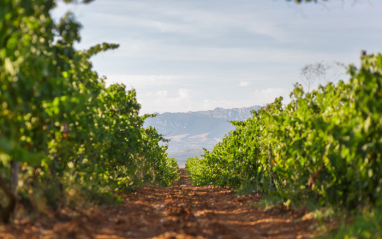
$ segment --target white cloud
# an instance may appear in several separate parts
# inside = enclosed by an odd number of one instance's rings
[[[138,99],[142,106],[141,114],[159,112],[159,113],[168,112],[184,112],[206,110],[211,110],[218,107],[225,108],[236,108],[249,107],[254,105],[258,105],[262,106],[273,102],[276,97],[284,96],[284,104],[289,102],[289,95],[290,91],[289,89],[275,88],[269,88],[261,90],[255,90],[250,96],[233,100],[229,100],[225,99],[221,100],[216,100],[210,97],[209,92],[203,92],[196,97],[196,92],[190,89],[183,88],[176,90],[176,93],[172,98],[170,93],[160,91],[153,93],[147,93],[143,95],[137,93]]]
[[[178,32],[185,33],[189,34],[196,33],[193,29],[186,25],[172,22],[167,22],[163,19],[150,19],[145,16],[139,16],[133,17],[135,16],[119,15],[109,14],[101,12],[91,14],[96,18],[107,19],[108,24],[115,26],[124,27],[124,28],[129,27],[140,27],[141,29],[145,28],[149,30],[155,30],[159,32],[165,32],[169,33],[174,32]]]
[[[174,96],[166,90],[154,92],[146,92],[145,94],[141,94],[137,93],[137,97],[143,108],[142,107],[141,114],[148,113],[161,112],[159,113],[168,112],[182,112],[187,111],[194,108],[196,102],[192,99],[192,89],[181,88],[176,91],[176,93]]]
[[[162,90],[164,91],[157,91],[155,94],[159,97],[167,97],[168,93],[167,90]]]
[[[239,5],[234,4],[227,8],[212,8],[208,9],[201,7],[197,4],[191,4],[187,1],[180,1],[176,4],[154,4],[150,1],[144,2],[124,1],[111,3],[108,7],[116,11],[116,6],[121,9],[126,9],[126,14],[116,14],[113,12],[104,11],[101,0],[100,3],[95,3],[97,11],[87,12],[88,17],[94,19],[103,19],[103,24],[108,24],[114,26],[119,26],[124,28],[131,27],[169,33],[177,33],[191,35],[198,35],[202,37],[207,37],[218,36],[234,30],[253,33],[262,36],[267,36],[276,39],[287,39],[288,31],[273,21],[264,21],[263,18],[269,18],[277,11],[266,4],[256,6],[263,8],[259,11],[246,11],[249,9],[244,9]]]
[[[189,89],[179,89],[179,98],[182,99],[188,99],[186,100],[190,99],[190,93],[193,91]]]
[[[253,94],[253,101],[256,102],[257,105],[261,105],[261,106],[274,102],[275,98],[282,96],[284,99],[283,103],[287,103],[289,100],[289,95],[290,91],[288,89],[278,88],[266,88],[268,89],[260,90],[255,90]]]
[[[126,85],[131,87],[138,88],[147,86],[151,87],[156,86],[163,86],[176,85],[178,80],[187,80],[191,78],[193,76],[183,75],[132,75],[126,74],[128,75],[108,75],[106,80],[107,86],[116,83],[122,83]]]
[[[250,86],[250,82],[246,81],[241,81],[239,85],[239,86],[244,87],[248,86],[249,84]]]
[[[81,31],[84,40],[78,46],[82,48],[101,42],[115,42],[121,44],[119,50],[102,53],[92,59],[94,67],[99,73],[108,75],[107,84],[120,83],[136,89],[138,101],[142,104],[142,113],[161,112],[180,112],[212,109],[216,107],[231,108],[265,104],[273,102],[276,97],[283,96],[287,99],[293,83],[300,80],[299,71],[305,64],[324,61],[339,61],[345,63],[358,63],[361,48],[371,53],[380,51],[380,43],[382,39],[381,11],[382,1],[373,1],[373,8],[366,4],[354,6],[339,0],[325,3],[325,9],[319,4],[304,4],[298,5],[284,1],[253,1],[247,0],[238,2],[213,0],[209,1],[198,0],[192,1],[183,0],[175,1],[165,0],[161,2],[154,0],[139,1],[129,0],[100,0],[88,5],[65,5],[61,2],[54,12],[55,16],[62,15],[64,10],[69,9],[76,13],[84,27]],[[357,0],[365,3],[370,0]],[[337,6],[345,3],[345,7]]]
[[[354,59],[354,56],[359,56],[359,51],[353,52],[354,51],[341,52],[341,53],[330,51],[318,51],[314,48],[305,48],[296,49],[265,47],[247,47],[238,45],[234,46],[208,46],[194,45],[164,44],[153,39],[144,41],[130,40],[124,40],[121,44],[120,50],[102,53],[101,57],[110,54],[110,59],[123,59],[127,62],[141,60],[150,62],[151,64],[160,63],[164,61],[170,62],[174,61],[178,63],[194,61],[203,62],[210,62],[214,63],[231,62],[233,63],[238,62],[267,64],[303,64],[309,62],[319,61],[323,60],[349,62],[349,59]],[[116,64],[121,64],[117,62]]]

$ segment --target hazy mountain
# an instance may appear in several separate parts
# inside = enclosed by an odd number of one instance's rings
[[[167,113],[159,114],[154,118],[147,118],[143,127],[151,126],[155,127],[159,133],[165,135],[165,138],[170,139],[168,151],[170,157],[177,158],[180,166],[184,166],[185,160],[190,157],[198,156],[203,153],[203,148],[212,149],[216,143],[221,141],[225,134],[235,128],[228,122],[234,120],[244,120],[251,117],[250,111],[260,109],[260,106],[251,106],[253,107],[228,109],[218,108],[213,110],[182,113]]]

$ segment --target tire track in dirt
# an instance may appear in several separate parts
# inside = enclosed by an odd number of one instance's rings
[[[180,169],[181,177],[176,186],[168,187],[150,186],[138,189],[135,193],[124,195],[121,205],[112,207],[87,210],[71,220],[56,223],[48,228],[41,228],[34,234],[20,234],[15,237],[10,232],[9,237],[1,237],[0,229],[0,238],[30,238],[33,235],[37,238],[79,238],[84,239],[93,238],[102,239],[111,238],[115,239],[124,238],[156,238],[160,239],[177,238],[278,238],[310,238],[313,223],[311,219],[302,221],[303,212],[278,209],[268,210],[257,209],[250,204],[259,200],[259,196],[255,194],[239,197],[235,196],[232,190],[227,188],[209,186],[205,187],[192,187],[185,169]],[[39,234],[39,230],[45,232]]]

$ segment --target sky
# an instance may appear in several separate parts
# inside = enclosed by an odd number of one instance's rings
[[[320,63],[328,66],[325,79],[315,85],[328,81],[348,80],[342,65],[352,64],[359,65],[361,50],[365,50],[369,53],[382,52],[382,0],[330,0],[326,2],[299,4],[282,0],[112,0],[96,0],[89,4],[67,4],[60,2],[52,14],[57,18],[69,10],[75,14],[83,26],[81,31],[82,41],[75,46],[80,50],[104,42],[120,44],[119,49],[102,53],[92,58],[94,68],[100,75],[107,77],[107,85],[115,83],[124,83],[128,89],[136,89],[138,102],[142,105],[141,113],[186,112],[190,111],[211,110],[217,107],[226,108],[237,108],[272,103],[276,97],[283,96],[286,104],[289,100],[289,94],[297,81],[302,83],[301,69],[308,64]]]

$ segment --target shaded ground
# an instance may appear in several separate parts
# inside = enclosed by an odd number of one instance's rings
[[[190,183],[185,170],[181,168],[181,179],[177,182],[178,186],[166,187],[153,186],[141,188],[135,193],[124,195],[122,204],[114,207],[84,210],[69,214],[60,218],[45,216],[33,222],[29,221],[19,222],[9,226],[0,226],[0,238],[73,238],[86,239],[95,238],[102,239],[111,238],[115,239],[122,238],[227,238],[308,238],[314,221],[301,219],[305,212],[290,211],[279,207],[272,210],[263,210],[254,208],[251,203],[260,199],[256,194],[239,197],[235,196],[229,188],[213,187],[192,187]]]

